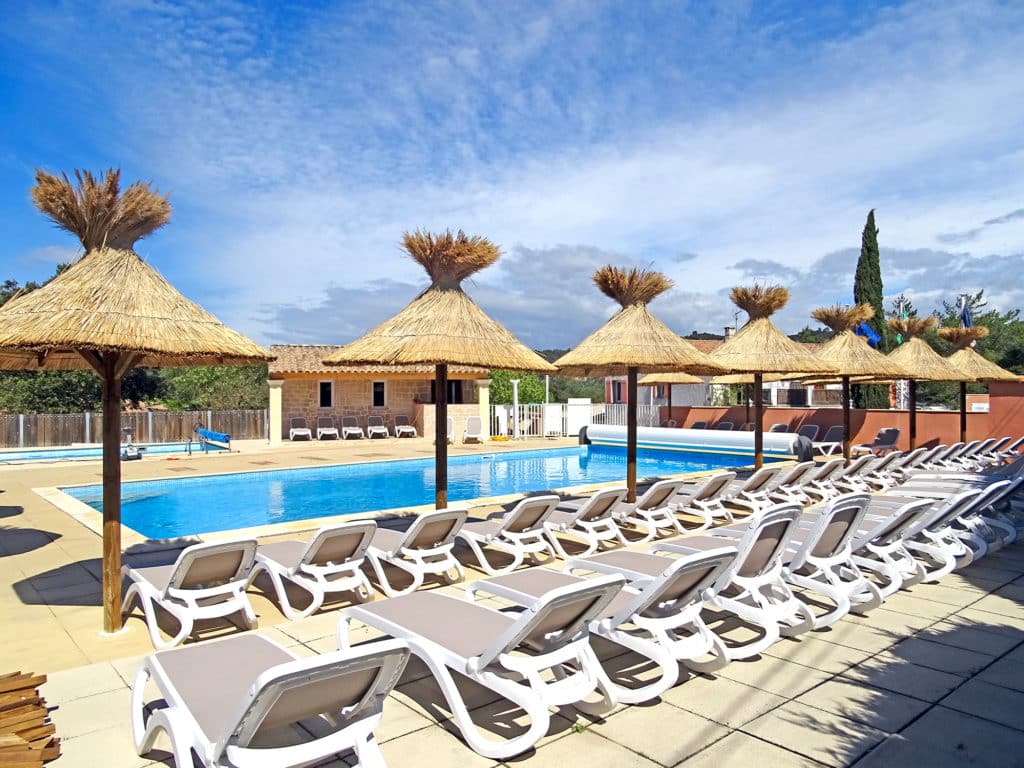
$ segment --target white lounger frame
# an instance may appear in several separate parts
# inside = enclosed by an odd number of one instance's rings
[[[572,521],[562,523],[549,520],[544,523],[548,539],[558,556],[565,560],[572,557],[562,545],[558,535],[564,535],[585,541],[586,549],[578,557],[595,553],[603,542],[629,543],[622,533],[614,517],[614,511],[618,504],[622,502],[627,494],[627,489],[622,487],[602,490],[594,494],[580,505],[556,510],[576,516]],[[599,510],[599,515],[591,516],[595,508]]]
[[[460,581],[466,576],[461,564],[453,554],[454,540],[467,516],[466,510],[441,509],[418,516],[409,527],[396,551],[392,553],[379,548],[371,542],[366,552],[366,557],[378,579],[378,583],[387,596],[394,597],[410,593],[422,585],[426,575],[441,575],[448,584]],[[406,545],[414,540],[424,526],[430,523],[450,519],[458,521],[444,540],[429,548],[414,548]],[[385,564],[399,568],[412,576],[412,583],[403,589],[396,589],[387,577]]]
[[[490,575],[499,575],[511,572],[520,566],[527,557],[537,563],[537,554],[544,553],[554,560],[556,555],[546,535],[546,520],[555,509],[561,499],[556,494],[524,498],[510,511],[488,517],[488,521],[502,520],[502,527],[494,533],[482,534],[472,531],[470,522],[462,526],[456,536],[467,544],[484,570]],[[496,549],[513,557],[511,564],[499,567],[489,561],[484,550],[488,547]],[[511,529],[523,515],[533,515],[532,509],[537,506],[544,507],[535,521],[523,530],[517,531]]]

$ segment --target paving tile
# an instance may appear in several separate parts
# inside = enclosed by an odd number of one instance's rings
[[[916,665],[886,653],[882,653],[844,672],[842,678],[889,690],[926,701],[935,702],[961,683],[963,678],[952,674]]]
[[[903,637],[911,635],[935,622],[937,618],[927,618],[884,608],[879,608],[863,616],[852,613],[845,617],[842,621],[870,627],[876,631],[886,633],[896,637]]]
[[[969,625],[952,621],[943,621],[922,630],[914,636],[916,638],[993,656],[998,656],[1011,650],[1024,640],[1024,633],[1019,637],[977,629]]]
[[[1024,661],[1019,658],[1004,657],[995,662],[977,674],[973,679],[985,681],[989,683],[1018,691],[1024,692]]]
[[[859,722],[796,702],[790,702],[742,727],[745,733],[757,736],[772,743],[832,766],[845,766],[885,739],[886,733]]]
[[[470,768],[487,768],[496,764],[496,760],[483,757],[475,753],[462,741],[440,727],[432,727],[415,731],[381,744],[380,747],[386,763],[393,766],[415,765],[424,768],[449,768],[455,766]]]
[[[793,698],[828,679],[832,675],[805,666],[769,657],[763,657],[750,661],[734,661],[719,672],[720,676],[788,698]]]
[[[934,620],[945,618],[957,610],[977,601],[979,597],[975,596],[956,605],[930,599],[925,591],[918,591],[912,594],[904,591],[893,595],[885,601],[884,605],[886,610],[923,618]],[[918,585],[915,589],[919,590],[933,585]]]
[[[926,766],[930,768],[947,768],[967,766],[988,766],[1003,768],[1023,765],[1020,757],[1024,752],[1024,733],[939,706],[932,709],[911,725],[901,734],[888,739],[865,759],[856,764],[856,768],[890,768],[894,766]]]
[[[783,659],[828,673],[837,674],[871,656],[871,652],[820,640],[809,633],[793,639],[784,638],[765,651],[766,656]]]
[[[963,571],[969,573],[968,579],[980,579],[989,582],[994,582],[1001,586],[1009,583],[1018,578],[1021,574],[1020,569],[1014,565],[1010,568],[1002,568],[987,564],[984,560],[979,563],[973,563]],[[989,564],[995,561],[988,561]]]
[[[1024,731],[1024,692],[992,684],[982,680],[973,679],[967,681],[940,702],[942,706],[963,712],[1010,727]]]
[[[993,657],[989,655],[913,637],[903,641],[889,650],[889,654],[905,661],[925,667],[964,676],[972,675],[991,662]]]
[[[813,636],[816,640],[828,642],[871,653],[876,653],[886,650],[898,642],[901,638],[874,628],[843,620],[825,630],[816,631]]]
[[[1001,616],[992,613],[971,608],[966,608],[959,611],[956,615],[949,617],[949,621],[963,624],[979,630],[996,633],[1024,640],[1024,619],[1015,617]]]
[[[649,706],[633,706],[616,713],[603,722],[592,725],[589,730],[648,758],[662,765],[674,765],[727,735],[729,729],[702,717],[674,707],[666,707],[662,703]]]
[[[889,733],[897,732],[929,707],[928,703],[893,692],[839,678],[825,683],[801,695],[797,701],[874,727]]]
[[[51,718],[56,725],[57,734],[63,738],[72,739],[93,732],[111,728],[125,729],[130,711],[130,692],[125,686],[119,689],[68,701],[56,707],[50,714]]]
[[[98,663],[48,674],[47,681],[42,687],[41,692],[51,706],[59,705],[77,699],[125,688],[125,683],[110,662]]]
[[[662,699],[671,704],[721,724],[735,728],[784,703],[787,698],[722,677],[694,676],[661,695]]]
[[[586,768],[656,768],[658,764],[643,756],[587,730],[572,734],[539,748],[535,753],[529,753],[503,761],[510,766],[522,765],[527,768],[534,765],[553,766],[586,766]]]
[[[123,726],[106,728],[72,738],[67,738],[59,726],[57,733],[62,739],[61,746],[61,757],[53,764],[60,767],[73,766],[101,765],[105,768],[140,768],[151,764],[155,760],[170,759],[170,751],[169,740],[164,736],[155,749],[143,756],[136,754],[127,723],[127,708],[122,714],[125,722]]]
[[[1024,604],[1016,600],[1005,597],[997,593],[988,595],[984,597],[972,605],[971,608],[984,612],[992,613],[1002,618],[1009,618],[1024,619]]]
[[[432,676],[427,676],[408,683],[400,682],[392,695],[397,697],[406,705],[432,720],[440,722],[451,716],[451,711],[440,687]],[[453,678],[467,708],[472,712],[504,698],[492,690],[481,685],[458,673],[453,673]]]
[[[735,731],[708,748],[679,764],[685,768],[719,768],[731,766],[755,766],[759,768],[819,768],[819,763],[763,740],[745,733]]]

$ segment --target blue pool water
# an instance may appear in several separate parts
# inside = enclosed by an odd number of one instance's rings
[[[98,446],[85,446],[78,448],[42,448],[26,450],[6,451],[0,451],[0,462],[58,460],[80,458],[100,458],[102,454],[102,448]],[[137,445],[143,452],[143,456],[152,454],[185,453],[188,449],[188,443],[184,442],[177,443],[166,443]],[[193,442],[190,447],[193,453],[202,452],[202,448],[197,442]],[[209,444],[210,451],[225,450],[219,446]]]
[[[433,458],[255,472],[125,483],[122,487],[122,522],[148,538],[165,538],[344,514],[429,504],[434,500],[435,464]],[[592,446],[449,457],[448,466],[449,500],[454,501],[611,481],[624,481],[626,472],[625,451],[621,448]],[[640,450],[638,458],[638,477],[654,477],[749,464],[749,456]],[[68,494],[101,511],[102,507],[101,485],[64,489]]]

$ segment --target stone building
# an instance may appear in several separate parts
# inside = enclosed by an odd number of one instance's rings
[[[343,416],[355,416],[360,426],[366,428],[368,416],[380,415],[392,433],[395,414],[407,415],[421,436],[433,434],[434,366],[325,366],[322,360],[340,347],[335,345],[271,345],[270,352],[277,357],[269,366],[269,415],[271,443],[278,442],[287,436],[291,417],[304,417],[314,432],[318,417],[331,416],[339,427]],[[449,366],[449,414],[454,420],[456,439],[460,438],[467,416],[482,415],[485,428],[489,421],[488,371],[480,368]]]

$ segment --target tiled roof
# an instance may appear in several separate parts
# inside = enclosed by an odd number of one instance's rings
[[[725,340],[709,339],[702,339],[698,340],[692,339],[685,339],[691,344],[695,346],[698,350],[707,354],[712,352],[723,344]],[[813,353],[817,353],[823,345],[822,343],[813,343],[805,342],[801,345]]]
[[[277,358],[269,364],[269,374],[298,373],[330,373],[334,374],[355,373],[421,373],[428,378],[432,378],[435,370],[433,365],[372,366],[325,366],[322,359],[341,348],[341,345],[270,345],[270,351]],[[462,366],[450,366],[450,373],[487,375],[487,369]]]

